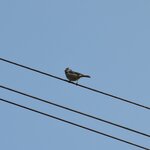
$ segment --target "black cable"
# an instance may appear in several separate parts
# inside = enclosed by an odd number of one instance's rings
[[[23,95],[27,97],[32,98],[39,101],[52,105],[53,105],[60,108],[65,109],[72,112],[77,113],[90,118],[106,123],[120,128],[136,133],[147,137],[150,137],[150,135],[136,130],[120,125],[106,120],[90,115],[76,110],[60,105],[46,100],[30,95],[26,93],[22,92],[9,88],[5,86],[0,85],[0,89],[1,88],[17,93]]]
[[[0,60],[14,65],[30,70],[44,75],[54,78],[59,80],[64,81],[77,86],[93,91],[107,96],[114,98],[119,100],[133,105],[138,106],[142,108],[150,110],[150,107],[142,105],[143,104],[136,103],[126,99],[110,94],[99,90],[95,89],[79,84],[77,84],[73,82],[71,82],[65,79],[52,75],[48,73],[43,72],[36,69],[34,69],[30,67],[26,66],[10,61],[3,58],[0,58]]]
[[[0,98],[0,101],[4,101],[3,102],[11,104],[25,109],[29,110],[33,112],[35,112],[48,117],[64,122],[75,126],[81,128],[95,133],[100,134],[107,137],[120,141],[133,146],[143,149],[148,150],[150,150],[150,149],[147,148],[143,146],[127,141],[123,139],[118,138],[108,134],[101,132],[91,128],[89,128],[85,126],[80,125],[70,121],[60,118],[57,117],[43,112],[27,107],[13,102],[11,102],[7,100]]]

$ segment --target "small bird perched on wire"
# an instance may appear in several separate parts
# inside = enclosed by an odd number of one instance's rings
[[[65,74],[68,80],[71,81],[77,81],[78,84],[78,80],[82,77],[85,77],[90,78],[90,76],[89,75],[85,75],[78,72],[72,71],[71,69],[67,68],[65,70]]]

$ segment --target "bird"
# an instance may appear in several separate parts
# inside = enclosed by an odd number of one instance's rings
[[[82,77],[85,77],[90,78],[90,76],[89,75],[85,75],[78,72],[73,71],[69,68],[66,68],[65,70],[65,74],[67,78],[70,82],[73,81],[77,81],[78,84],[78,80]]]

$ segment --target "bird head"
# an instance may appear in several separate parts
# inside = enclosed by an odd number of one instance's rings
[[[68,66],[65,70],[65,72],[68,72],[70,70]]]

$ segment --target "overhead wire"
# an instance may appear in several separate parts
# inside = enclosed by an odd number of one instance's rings
[[[53,102],[51,102],[47,100],[31,95],[17,90],[1,85],[0,84],[0,88],[2,88],[6,90],[8,90],[12,92],[14,92],[27,97],[43,102],[48,104],[53,105],[60,108],[76,113],[90,118],[106,123],[120,128],[127,130],[131,132],[133,132],[137,134],[144,135],[142,136],[150,137],[150,135],[136,130],[130,128],[114,123],[110,121],[105,120],[101,118],[90,115],[79,111],[74,109],[72,109],[68,107],[57,104]]]
[[[111,138],[124,143],[140,148],[146,150],[150,150],[150,149],[144,146],[139,145],[129,141],[113,136],[109,134],[104,133],[94,129],[86,127],[87,126],[83,126],[81,125],[67,120],[57,117],[56,116],[45,113],[32,108],[27,107],[13,102],[7,100],[2,98],[0,98],[0,101],[2,101],[9,104],[14,105],[21,108],[37,113],[43,115],[54,119],[57,120],[61,121],[74,126],[90,131],[101,135],[105,136],[109,138]]]
[[[56,76],[42,71],[26,66],[12,61],[2,58],[0,58],[1,61],[6,62],[10,64],[11,64],[27,69],[31,71],[33,71],[41,74],[44,75],[57,79],[62,81],[67,82],[74,85],[87,89],[91,91],[93,91],[97,93],[98,93],[114,98],[123,102],[127,102],[126,103],[134,105],[139,107],[142,108],[149,110],[150,110],[150,107],[148,106],[143,105],[129,100],[124,98],[118,97],[120,96],[115,96],[115,95],[104,92],[93,88],[89,87],[79,84],[77,84],[73,82],[71,82],[67,80]]]

